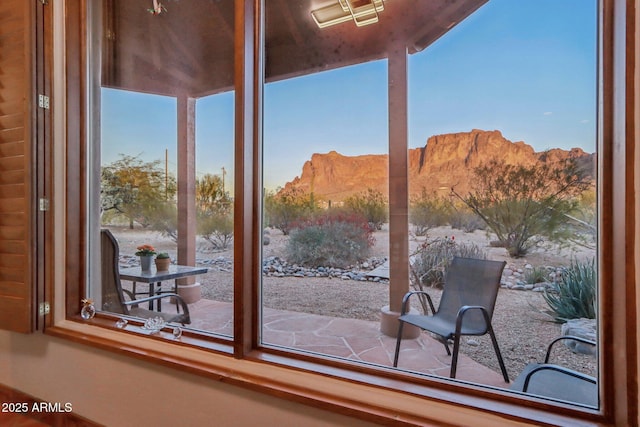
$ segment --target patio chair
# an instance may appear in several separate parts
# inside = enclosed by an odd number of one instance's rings
[[[119,245],[110,230],[102,229],[101,234],[101,266],[102,288],[102,309],[108,312],[138,317],[146,319],[159,316],[167,322],[174,322],[184,324],[190,324],[190,318],[188,306],[178,294],[172,293],[164,293],[143,298],[135,299],[134,293],[122,288],[119,272]],[[144,309],[139,307],[141,303],[159,300],[166,298],[173,298],[182,309],[182,313],[166,313]]]
[[[555,364],[549,363],[552,348],[555,343],[564,340],[572,340],[595,346],[596,342],[576,336],[563,336],[553,340],[548,346],[544,363],[529,363],[511,385],[511,390],[527,393],[533,395],[596,407],[598,406],[598,390],[596,378],[574,370]]]
[[[436,311],[430,296],[426,291],[413,291],[406,293],[403,299],[394,358],[394,367],[397,367],[404,323],[411,324],[435,334],[444,345],[448,355],[452,355],[449,346],[449,340],[453,339],[453,354],[451,364],[450,377],[455,379],[461,335],[468,335],[480,336],[489,333],[505,382],[510,382],[491,323],[493,312],[503,270],[507,262],[502,262],[478,259],[456,257],[452,260],[445,277],[445,282],[438,310]],[[432,315],[424,314],[408,314],[410,309],[410,299],[412,295],[425,295]]]

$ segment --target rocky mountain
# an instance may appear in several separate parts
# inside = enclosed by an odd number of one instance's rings
[[[410,194],[420,193],[423,188],[430,192],[446,195],[453,185],[459,193],[465,193],[471,189],[474,168],[497,158],[509,164],[532,165],[538,163],[553,163],[571,158],[577,159],[581,166],[593,171],[596,155],[587,153],[578,147],[570,150],[554,149],[536,153],[532,147],[521,141],[513,142],[503,137],[500,131],[473,130],[465,132],[431,136],[424,147],[409,150],[408,159]],[[294,188],[307,192],[313,192],[315,196],[326,201],[338,202],[349,196],[371,188],[388,195],[388,155],[344,156],[334,151],[324,154],[314,154],[303,166],[301,175],[285,185],[285,190]]]

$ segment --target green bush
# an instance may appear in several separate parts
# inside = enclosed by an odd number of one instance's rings
[[[344,268],[366,258],[374,241],[367,221],[364,217],[351,214],[337,213],[326,213],[309,220],[297,223],[292,227],[286,249],[287,262],[310,267],[331,267]]]
[[[595,319],[596,315],[596,281],[595,260],[583,263],[576,261],[572,261],[571,265],[565,268],[559,281],[552,284],[552,288],[544,293],[544,298],[551,310],[552,315],[556,321],[562,323],[570,319],[583,318]]]
[[[267,192],[264,196],[264,225],[282,230],[284,235],[288,235],[294,224],[298,223],[310,217],[318,209],[318,205],[312,193],[307,193],[301,190],[295,188],[281,189],[275,192]]]
[[[216,249],[224,250],[228,248],[233,239],[233,213],[221,211],[222,212],[211,212],[207,214],[199,214],[197,225],[198,233]]]
[[[547,282],[548,277],[546,269],[543,267],[534,267],[525,269],[523,278],[526,283],[531,284],[535,284],[540,283]]]
[[[466,206],[453,206],[453,207],[449,216],[449,223],[453,229],[458,229],[470,234],[476,230],[484,230],[486,226],[483,220]]]
[[[455,256],[461,257],[472,258],[486,259],[486,253],[474,244],[457,243],[454,237],[443,239],[439,238],[423,243],[414,254],[411,266],[412,282],[413,287],[420,290],[426,287],[433,287],[442,288],[446,272],[451,262]]]
[[[344,200],[344,206],[346,210],[355,214],[364,216],[367,220],[371,228],[377,230],[381,230],[382,226],[388,219],[388,203],[384,195],[379,191],[370,188],[365,191],[355,195],[351,196]]]
[[[442,226],[447,224],[449,220],[449,216],[451,212],[450,205],[447,201],[433,193],[429,193],[423,188],[420,194],[411,198],[409,213],[409,220],[414,228],[414,233],[418,236],[425,236],[431,228]]]

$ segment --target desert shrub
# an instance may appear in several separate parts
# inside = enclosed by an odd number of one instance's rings
[[[365,191],[355,195],[351,196],[344,200],[344,208],[352,213],[360,215],[366,218],[368,222],[373,229],[380,230],[382,226],[388,219],[388,203],[384,195],[379,191],[370,188]]]
[[[545,238],[561,242],[570,239],[575,236],[570,213],[574,213],[578,205],[577,196],[591,187],[591,177],[573,160],[555,164],[540,164],[531,166],[506,164],[494,160],[474,170],[473,190],[465,197],[453,192],[463,202],[478,215],[505,245],[510,256],[521,257]]]
[[[524,281],[529,284],[535,284],[540,283],[547,282],[548,277],[547,270],[543,267],[534,267],[525,269],[523,277]]]
[[[481,217],[476,214],[466,206],[453,206],[449,215],[449,223],[453,229],[458,229],[470,234],[476,230],[482,230],[485,228],[485,224]]]
[[[447,224],[449,220],[450,209],[450,205],[447,201],[433,193],[428,193],[424,187],[421,192],[411,198],[409,212],[409,220],[414,228],[414,233],[418,236],[425,236],[431,228],[442,226]]]
[[[226,249],[233,239],[233,200],[229,194],[224,188],[224,183],[222,177],[210,174],[206,174],[196,181],[196,192],[197,232],[216,249]]]
[[[151,228],[154,230],[159,231],[162,235],[171,238],[175,243],[177,239],[178,216],[176,203],[173,201],[168,201],[164,202],[158,202],[154,207],[153,211],[149,216],[151,223]]]
[[[233,217],[232,212],[219,211],[221,212],[214,212],[199,216],[197,225],[198,233],[216,249],[227,249],[232,241],[233,239]]]
[[[305,221],[299,222],[292,226],[286,248],[287,262],[310,267],[331,267],[344,268],[366,258],[375,241],[365,218],[359,215],[328,212]]]
[[[264,197],[264,222],[266,226],[280,229],[284,235],[288,235],[294,224],[303,221],[317,211],[318,207],[313,195],[295,188],[281,189],[275,192],[267,192]]]
[[[545,292],[543,296],[551,310],[552,316],[559,322],[564,322],[569,319],[582,318],[594,319],[596,316],[596,280],[595,261],[583,262],[574,261],[563,270],[560,280],[553,283],[551,289]]]
[[[469,258],[473,258],[486,259],[486,253],[476,245],[456,242],[454,237],[450,238],[439,238],[428,241],[422,244],[415,253],[412,258],[411,272],[412,276],[412,286],[417,289],[422,289],[426,287],[433,287],[442,288],[446,272],[451,262],[455,256]]]

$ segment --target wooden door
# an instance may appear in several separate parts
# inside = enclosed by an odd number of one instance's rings
[[[38,240],[38,181],[43,181],[44,169],[38,172],[39,166],[44,166],[44,158],[38,151],[45,141],[47,124],[44,119],[49,117],[46,107],[48,98],[41,98],[42,108],[38,106],[38,94],[46,95],[44,85],[43,5],[41,0],[1,0],[0,5],[0,328],[23,333],[31,332],[38,327],[37,295],[43,296],[42,290],[38,293],[38,283],[46,266],[43,258],[36,262],[38,256],[44,254],[44,246]],[[43,269],[39,272],[35,267],[39,264]]]

